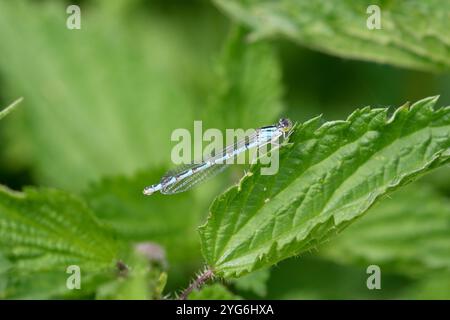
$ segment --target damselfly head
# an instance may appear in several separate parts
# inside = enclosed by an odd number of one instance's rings
[[[293,125],[292,121],[290,119],[286,118],[281,118],[278,123],[277,127],[281,129],[283,132],[287,132],[291,130]]]

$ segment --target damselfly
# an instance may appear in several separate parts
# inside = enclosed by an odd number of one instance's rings
[[[276,144],[281,137],[287,139],[292,132],[293,128],[292,122],[289,119],[281,118],[277,124],[256,129],[253,134],[226,147],[221,151],[214,155],[208,157],[198,164],[189,164],[168,172],[163,176],[158,184],[152,185],[147,187],[143,190],[144,195],[150,195],[159,190],[163,194],[172,194],[182,192],[187,190],[224,170],[229,165],[228,160],[237,156],[250,149],[255,148],[259,149],[269,144]]]

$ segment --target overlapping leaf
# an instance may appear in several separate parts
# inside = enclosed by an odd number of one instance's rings
[[[435,0],[423,1],[419,0],[401,1],[370,1],[334,0],[330,1],[286,0],[275,1],[265,0],[214,0],[215,3],[229,15],[254,29],[254,37],[262,37],[280,34],[302,45],[339,56],[392,64],[412,68],[428,70],[450,70],[450,20],[448,16],[450,5],[448,1]],[[370,5],[377,5],[380,10],[381,24],[381,29],[369,29],[366,22],[375,11],[366,12]]]
[[[46,294],[46,288],[50,282],[53,292],[62,292],[61,288],[65,288],[66,268],[70,265],[77,265],[85,277],[82,285],[87,285],[89,277],[96,273],[101,273],[105,274],[114,269],[119,249],[113,234],[98,221],[87,207],[80,199],[64,192],[46,189],[26,189],[24,193],[14,192],[0,186],[0,250],[2,258],[3,272],[0,278],[3,282],[4,296],[17,296],[15,285],[19,283],[28,287],[27,294],[33,291],[38,294]],[[61,282],[48,281],[57,279]],[[34,286],[39,289],[31,290]],[[38,279],[44,279],[42,283]]]
[[[316,118],[298,126],[290,141],[293,145],[283,148],[280,157],[280,168],[277,174],[270,176],[260,175],[260,166],[255,166],[239,185],[232,188],[214,201],[208,221],[200,230],[203,252],[209,266],[219,275],[227,277],[238,276],[261,267],[271,265],[283,259],[311,249],[365,213],[378,198],[431,169],[445,163],[448,159],[450,147],[450,107],[433,110],[437,97],[421,100],[409,108],[405,106],[398,108],[392,117],[387,118],[387,109],[371,109],[367,107],[356,111],[345,121],[335,121],[319,126],[320,118]]]

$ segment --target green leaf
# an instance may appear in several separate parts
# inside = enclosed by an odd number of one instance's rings
[[[271,265],[290,256],[297,255],[313,248],[366,212],[378,198],[434,168],[444,164],[449,159],[450,143],[450,107],[433,110],[437,97],[417,101],[411,108],[404,106],[397,109],[393,116],[387,119],[387,108],[372,109],[368,107],[356,110],[344,121],[328,122],[319,127],[320,116],[298,126],[290,139],[291,145],[283,148],[280,153],[279,172],[274,175],[260,175],[260,164],[253,167],[240,183],[217,198],[212,205],[207,223],[200,230],[203,253],[208,265],[217,275],[225,277],[239,276],[259,268]]]
[[[216,67],[216,75],[215,84],[208,107],[205,111],[205,119],[212,119],[209,123],[211,127],[222,128],[239,128],[260,127],[272,122],[278,117],[282,110],[281,97],[282,93],[281,80],[281,70],[277,55],[272,46],[267,43],[252,43],[248,41],[246,30],[233,26]]]
[[[368,215],[348,228],[332,242],[321,249],[319,253],[342,263],[357,263],[363,265],[377,264],[384,270],[389,270],[417,276],[418,273],[425,274],[437,269],[446,269],[450,271],[450,200],[440,195],[432,188],[416,183],[400,191],[395,193],[388,199],[383,200],[381,204],[371,209]]]
[[[450,20],[447,14],[450,10],[450,2],[436,0],[424,1],[420,0],[398,1],[368,1],[337,0],[331,1],[290,0],[273,1],[263,0],[213,0],[217,5],[233,18],[251,27],[254,31],[253,38],[260,38],[279,34],[300,44],[323,52],[343,57],[386,63],[410,68],[428,70],[450,70]],[[367,26],[367,20],[371,14],[367,14],[366,10],[371,5],[378,5],[381,10],[381,29],[370,30]]]
[[[1,110],[0,111],[0,120],[12,111],[23,99],[24,98],[19,98],[7,107],[5,109]]]
[[[66,268],[70,265],[78,265],[83,275],[82,286],[87,284],[89,278],[96,274],[107,274],[114,269],[119,249],[112,233],[96,219],[89,208],[78,198],[62,191],[28,188],[23,193],[15,192],[0,186],[0,253],[7,262],[0,279],[5,279],[10,283],[6,285],[6,291],[0,294],[4,296],[14,296],[18,293],[15,287],[18,282],[21,286],[26,285],[23,280],[28,279],[34,286],[27,286],[40,288],[38,279],[58,279],[61,281],[52,284],[56,291],[61,292],[61,288],[65,288],[65,282],[70,274],[66,274]],[[34,282],[30,279],[33,275],[37,275]],[[45,280],[40,284],[49,282]]]
[[[242,299],[242,298],[229,291],[224,285],[217,283],[206,286],[198,291],[194,291],[188,296],[189,300],[238,300]]]

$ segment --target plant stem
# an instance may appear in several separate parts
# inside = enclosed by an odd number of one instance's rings
[[[186,300],[188,296],[194,289],[198,289],[200,288],[209,280],[214,276],[214,275],[212,271],[213,270],[207,269],[202,273],[184,290],[179,297],[179,300]]]

